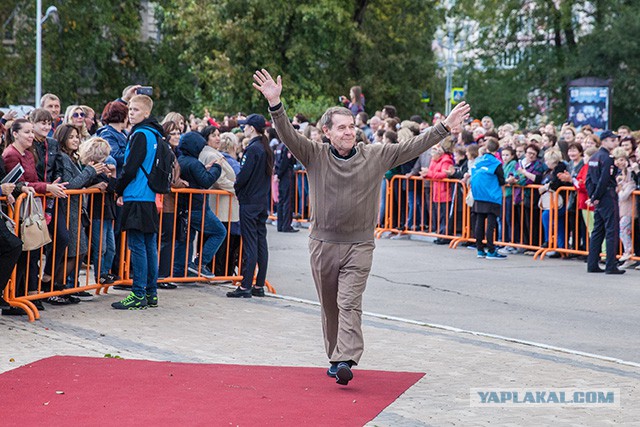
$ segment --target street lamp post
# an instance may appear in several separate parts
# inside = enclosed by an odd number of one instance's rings
[[[449,18],[447,18],[446,25],[446,33],[440,29],[436,34],[437,38],[437,42],[443,52],[444,60],[439,62],[439,65],[445,69],[445,115],[449,114],[451,110],[451,103],[452,81],[454,71],[462,65],[460,61],[457,60],[456,56],[463,42],[460,42],[460,46],[456,46],[455,35],[455,27],[453,21]]]
[[[42,94],[41,82],[42,50],[42,25],[51,15],[57,15],[57,9],[55,6],[51,6],[47,9],[44,17],[42,17],[42,0],[36,0],[36,61],[35,94],[34,104],[37,109]]]

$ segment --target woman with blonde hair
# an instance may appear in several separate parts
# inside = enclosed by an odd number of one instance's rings
[[[85,125],[87,130],[90,135],[95,135],[96,131],[102,125],[97,118],[94,110],[91,107],[84,105],[79,106],[82,108],[85,114]]]
[[[116,217],[116,206],[114,193],[116,178],[116,161],[110,154],[112,145],[106,140],[99,137],[93,137],[82,144],[79,150],[80,162],[85,165],[105,163],[107,170],[97,175],[87,184],[89,188],[97,188],[102,192],[90,195],[87,209],[91,225],[91,263],[93,264],[96,283],[107,284],[119,280],[118,276],[109,272],[113,267],[113,262],[116,251],[114,227],[114,221]]]
[[[161,125],[163,125],[168,122],[175,122],[178,126],[179,130],[183,133],[187,132],[186,123],[184,116],[179,113],[175,112],[169,112],[164,118],[161,123]]]
[[[562,160],[562,153],[556,148],[551,148],[544,155],[544,161],[548,169],[544,172],[541,183],[544,184],[539,189],[541,196],[539,202],[539,206],[542,211],[542,222],[544,230],[544,241],[543,246],[548,247],[544,244],[551,244],[548,240],[550,229],[550,217],[551,201],[554,196],[554,192],[560,187],[564,185],[562,180],[558,175],[567,171],[567,166]],[[560,195],[558,198],[557,215],[558,229],[557,242],[558,248],[565,248],[565,212],[564,201]],[[547,255],[552,258],[561,256],[556,252],[552,252]]]
[[[66,110],[63,121],[63,124],[71,125],[77,128],[79,132],[81,142],[85,140],[90,137],[86,124],[85,120],[86,116],[85,110],[79,105],[70,105]]]

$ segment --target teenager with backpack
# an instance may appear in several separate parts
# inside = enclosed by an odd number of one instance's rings
[[[132,292],[124,299],[112,304],[112,308],[128,310],[144,309],[148,307],[157,307],[157,276],[158,270],[157,237],[159,222],[159,217],[156,205],[156,192],[150,186],[150,175],[155,175],[154,164],[157,160],[156,151],[164,144],[163,129],[155,118],[150,117],[154,102],[147,95],[137,95],[130,99],[128,113],[129,121],[133,126],[125,153],[123,171],[116,185],[116,192],[119,197],[118,204],[122,206],[122,229],[127,232],[127,242],[130,250],[133,280]]]

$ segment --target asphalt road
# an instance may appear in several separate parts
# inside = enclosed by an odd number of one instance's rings
[[[632,270],[621,276],[586,273],[586,263],[575,260],[534,260],[532,256],[514,255],[505,260],[476,259],[474,250],[454,249],[424,241],[380,239],[376,241],[373,266],[364,299],[364,311],[524,340],[640,363],[640,271]],[[268,279],[279,294],[317,301],[309,265],[307,229],[294,234],[276,232],[275,227],[268,226],[270,257]]]

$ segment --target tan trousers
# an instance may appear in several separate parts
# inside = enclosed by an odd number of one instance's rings
[[[362,298],[372,263],[373,251],[376,245],[373,241],[351,244],[347,243],[339,244],[310,239],[309,242],[311,269],[321,306],[322,324],[326,352],[331,362],[352,361],[357,364],[362,356],[364,345],[361,323],[362,313]]]

